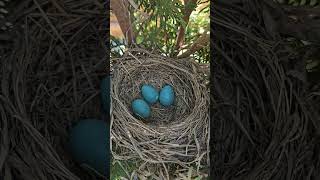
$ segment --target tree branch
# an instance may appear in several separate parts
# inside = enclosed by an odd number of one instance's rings
[[[129,45],[134,42],[134,36],[132,28],[132,25],[129,12],[128,9],[129,3],[125,0],[111,0],[110,4],[110,8],[117,18],[118,21],[121,29],[127,41],[128,45]]]
[[[192,11],[197,7],[192,5],[197,3],[197,0],[184,0],[184,15],[183,19],[186,25],[189,23],[189,19],[192,12]],[[180,48],[183,44],[184,43],[185,29],[183,26],[184,25],[181,25],[178,32],[176,42],[175,48],[176,50],[180,49]]]
[[[209,42],[210,38],[210,35],[206,32],[202,34],[190,47],[187,51],[178,56],[178,58],[185,58],[189,56],[199,50],[206,46]]]

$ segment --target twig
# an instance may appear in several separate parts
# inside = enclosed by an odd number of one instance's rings
[[[177,57],[180,58],[185,58],[189,56],[199,50],[206,46],[209,42],[210,36],[208,33],[203,33],[190,47],[187,51]]]

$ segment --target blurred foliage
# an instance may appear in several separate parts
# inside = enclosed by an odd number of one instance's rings
[[[130,161],[126,161],[126,164],[121,164],[121,165],[117,162],[113,163],[115,164],[111,166],[111,172],[110,170],[111,174],[111,180],[120,180],[124,177],[128,177],[127,176],[126,172],[132,172],[136,167],[134,163]]]
[[[111,36],[110,41],[110,47],[111,51],[110,53],[111,57],[118,57],[123,55],[124,53],[125,47],[125,43],[123,39],[118,39],[114,37]]]
[[[201,34],[207,31],[211,32],[210,31],[209,27],[210,23],[210,8],[209,6],[205,6],[204,8],[197,12],[198,11],[193,11],[193,13],[191,14],[189,23],[186,30],[185,41],[188,44],[192,44],[200,35]],[[210,47],[208,42],[208,45],[194,53],[193,56],[197,62],[201,63],[208,63],[210,59]]]
[[[320,7],[320,0],[273,0],[281,4],[293,6],[305,6],[316,7],[314,8]],[[318,56],[315,57],[309,57],[311,58],[306,61],[306,69],[308,73],[313,72],[320,72],[320,60]],[[305,41],[303,41],[293,38],[288,38],[287,40],[292,43],[292,48],[296,49],[297,53],[298,53],[300,49],[307,48],[307,50],[310,43]]]
[[[209,6],[206,6],[198,12],[197,11],[193,11],[190,17],[189,23],[186,30],[186,42],[193,43],[194,40],[199,37],[199,35],[206,31],[209,31],[209,27],[210,19],[209,14],[210,16],[210,10]]]
[[[138,7],[130,6],[129,10],[132,16],[132,25],[135,36],[136,44],[147,49],[155,49],[159,51],[164,55],[171,56],[178,54],[175,49],[177,36],[180,25],[186,29],[185,34],[184,48],[188,48],[200,35],[202,33],[209,29],[209,16],[210,12],[209,5],[209,1],[198,0],[196,4],[189,3],[190,8],[195,8],[201,6],[202,9],[192,12],[188,23],[187,25],[183,19],[185,7],[181,0],[159,0],[155,1],[147,0],[134,0]],[[207,46],[193,54],[196,60],[200,62],[209,62],[209,42]],[[111,56],[118,56],[122,54],[120,45],[124,46],[122,41],[111,37],[111,46],[112,52]]]

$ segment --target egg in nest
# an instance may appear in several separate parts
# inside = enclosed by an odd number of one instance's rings
[[[159,97],[160,104],[167,107],[172,105],[174,102],[175,96],[173,88],[171,85],[166,85],[161,89]]]
[[[152,85],[148,85],[146,84],[141,87],[141,94],[145,101],[149,103],[149,104],[153,104],[157,102],[159,97],[159,93]]]

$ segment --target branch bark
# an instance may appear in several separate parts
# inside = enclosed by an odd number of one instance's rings
[[[195,8],[196,6],[191,5],[197,3],[197,0],[184,0],[184,7],[185,5],[184,11],[184,15],[183,19],[186,25],[189,23],[190,16],[193,10],[195,10]],[[185,28],[181,25],[178,32],[176,42],[175,49],[178,50],[183,45],[184,41],[185,32]]]
[[[178,58],[185,58],[189,56],[199,50],[206,46],[209,42],[210,38],[210,35],[206,33],[203,33],[190,47],[187,51],[178,56]]]
[[[111,0],[110,5],[110,7],[112,11],[115,15],[116,16],[120,26],[121,30],[123,33],[127,41],[128,45],[129,45],[135,41],[134,36],[132,28],[132,25],[128,8],[129,4],[128,1],[124,0]]]

